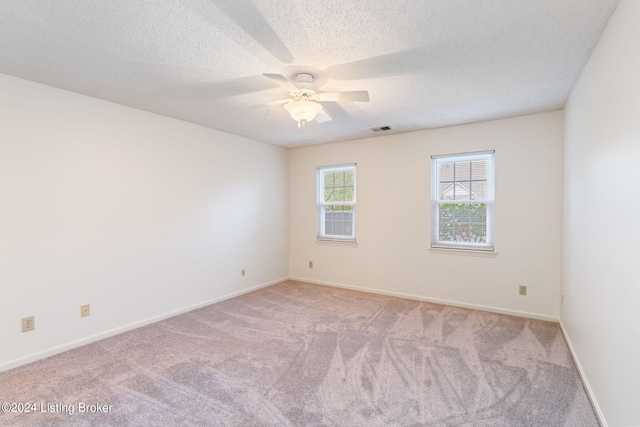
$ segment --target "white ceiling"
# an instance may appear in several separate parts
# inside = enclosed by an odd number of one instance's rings
[[[0,5],[0,72],[284,147],[293,147],[373,136],[372,127],[391,126],[389,133],[431,128],[561,109],[616,5],[618,0],[154,0],[1,0]],[[315,75],[321,91],[368,90],[370,103],[324,102],[324,107],[334,120],[324,123],[311,122],[299,130],[282,105],[253,109],[248,106],[285,98],[288,92],[261,73],[280,73],[290,77],[303,70]]]

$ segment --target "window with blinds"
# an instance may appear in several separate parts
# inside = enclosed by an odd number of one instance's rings
[[[493,235],[495,182],[494,177],[494,151],[474,153],[436,156],[432,156],[432,190],[431,194],[432,216],[432,229],[431,246],[435,248],[449,248],[494,251]]]
[[[318,211],[317,232],[317,240],[328,240],[352,242],[356,242],[356,164],[348,165],[317,167],[317,207]]]

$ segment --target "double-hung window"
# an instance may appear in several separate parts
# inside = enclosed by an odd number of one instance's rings
[[[351,242],[356,242],[356,164],[320,167],[317,168],[317,215],[318,219],[317,230],[317,240],[327,240]]]
[[[463,154],[432,156],[432,187],[431,194],[432,218],[431,247],[436,248],[444,248],[494,251],[493,233],[494,223],[494,162],[495,155],[493,151]]]

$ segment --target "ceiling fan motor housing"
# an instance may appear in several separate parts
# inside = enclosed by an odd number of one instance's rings
[[[299,73],[294,76],[295,83],[298,88],[310,90],[315,92],[317,88],[313,84],[314,76],[308,73]]]

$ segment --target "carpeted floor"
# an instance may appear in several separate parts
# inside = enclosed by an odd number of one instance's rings
[[[0,402],[35,403],[36,413],[0,413],[0,425],[53,426],[470,426],[599,426],[558,325],[552,323],[309,284],[285,282],[11,370],[0,374]]]

